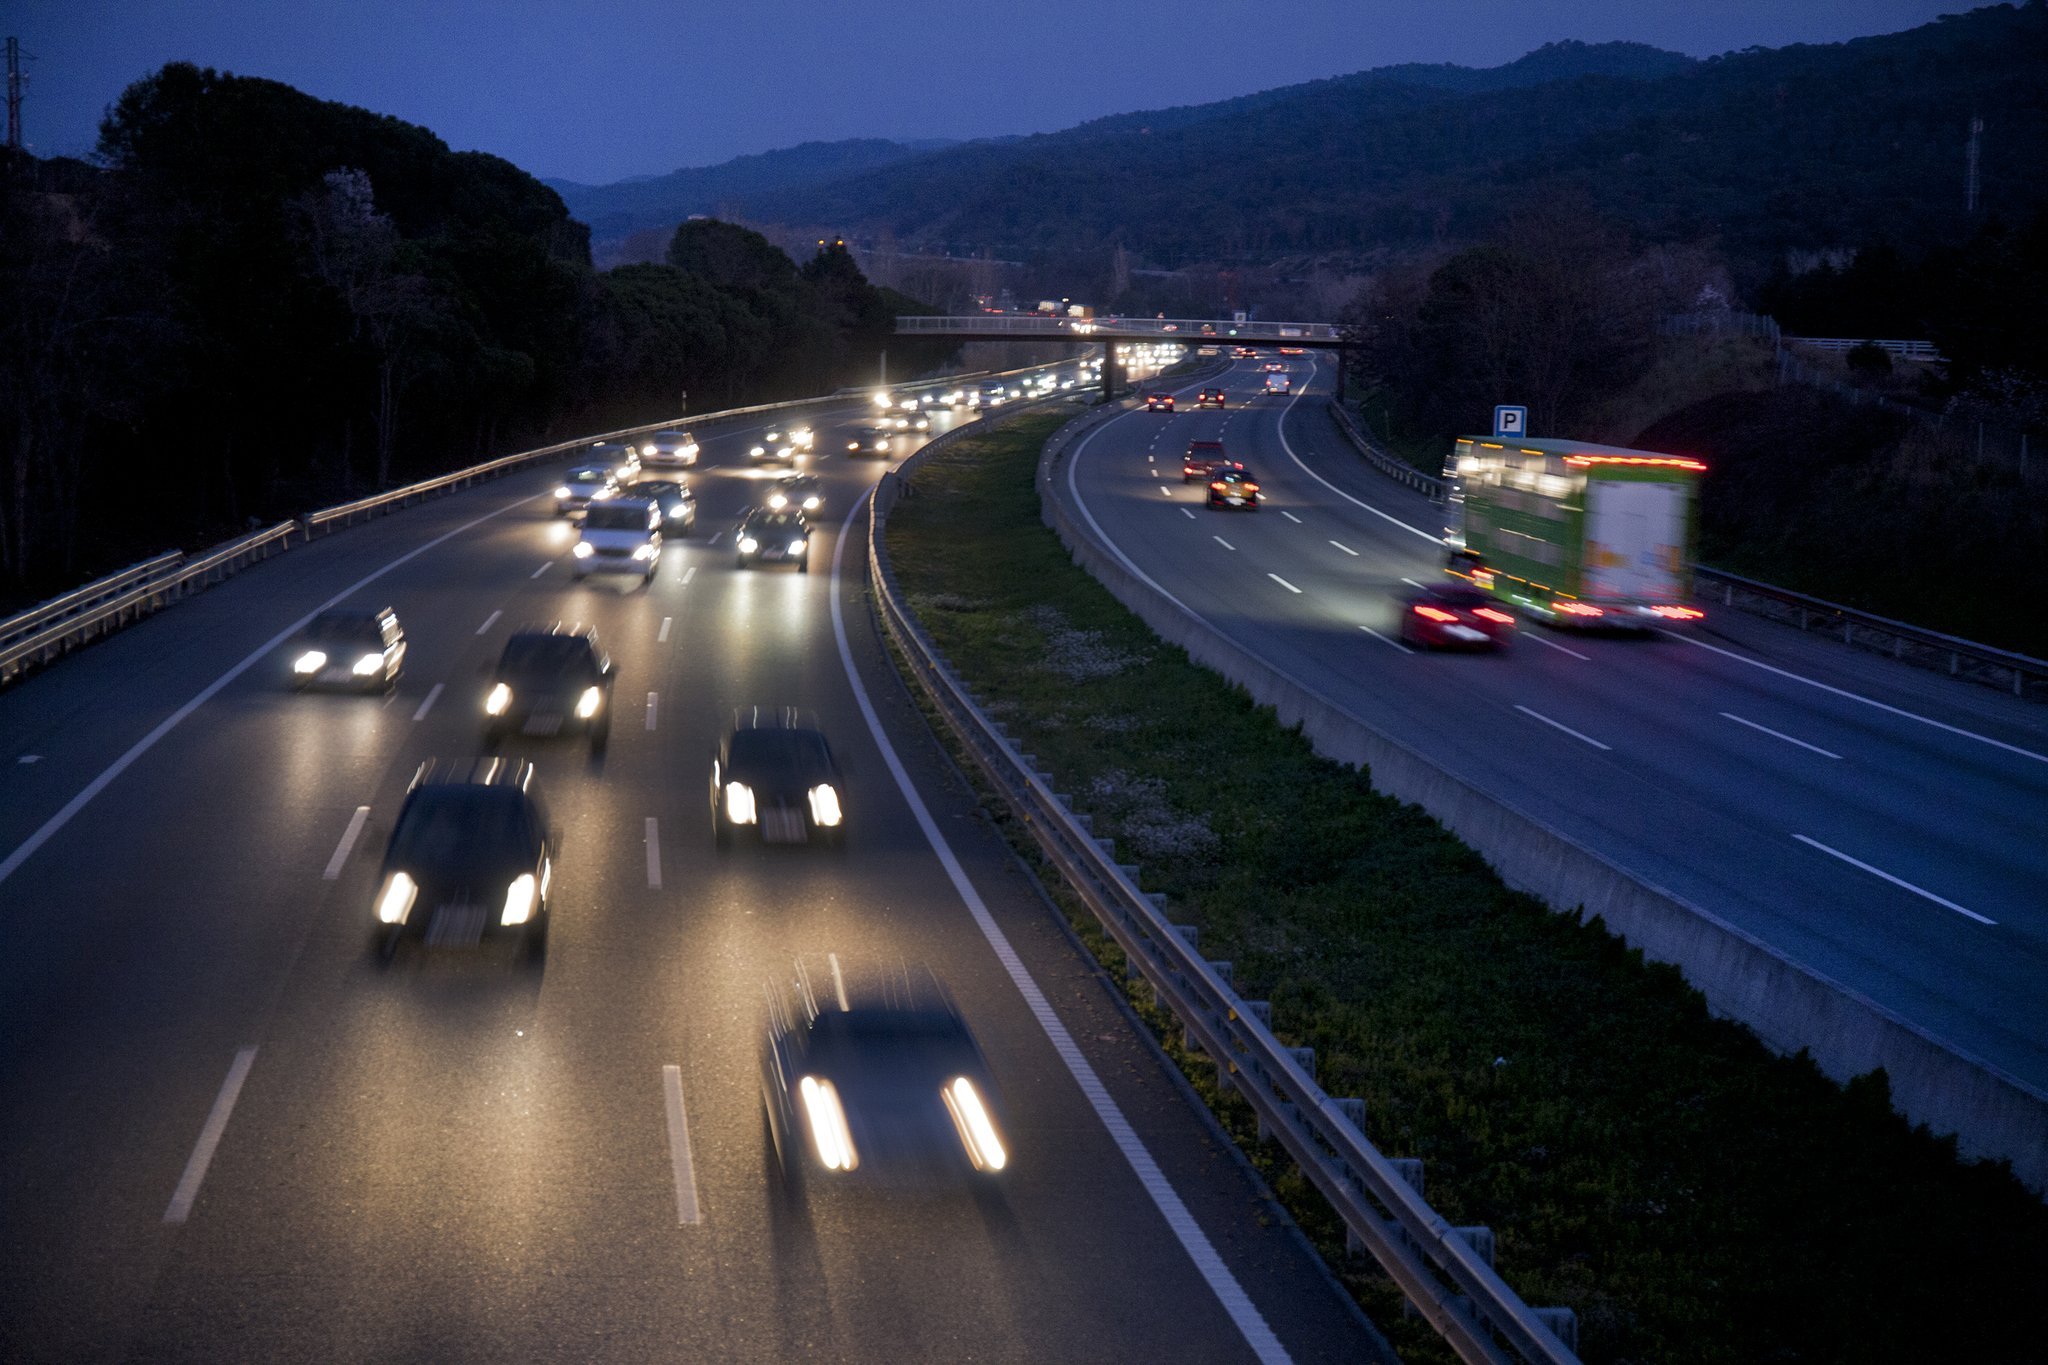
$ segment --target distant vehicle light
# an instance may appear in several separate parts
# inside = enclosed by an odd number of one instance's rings
[[[391,874],[377,903],[377,913],[379,921],[388,924],[403,923],[419,893],[417,883],[402,870]]]
[[[531,917],[537,901],[536,881],[532,873],[522,874],[513,881],[508,889],[500,920],[502,926],[516,926],[526,923]]]
[[[851,1171],[858,1165],[858,1160],[843,1109],[831,1081],[805,1076],[799,1086],[815,1149],[820,1161],[828,1170]]]
[[[326,665],[328,657],[323,651],[311,650],[300,655],[293,663],[294,671],[299,674],[314,674]]]
[[[589,719],[595,715],[602,702],[602,690],[596,686],[585,688],[576,706],[576,715],[582,719]]]
[[[836,827],[841,824],[843,815],[836,791],[831,785],[822,784],[809,789],[808,798],[813,822],[822,827]]]
[[[750,787],[740,782],[730,782],[724,787],[725,811],[727,820],[736,825],[751,825],[756,823],[756,802]]]
[[[485,701],[484,708],[487,714],[493,716],[503,715],[508,708],[512,699],[512,693],[508,685],[499,682],[492,688]]]

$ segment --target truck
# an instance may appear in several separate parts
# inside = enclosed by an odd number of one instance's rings
[[[1573,441],[1475,437],[1459,438],[1445,467],[1447,571],[1509,602],[1521,613],[1555,626],[1592,630],[1637,630],[1688,625],[1705,617],[1691,602],[1691,563],[1696,548],[1698,491],[1706,466],[1695,458]]]
[[[1286,373],[1270,373],[1265,376],[1263,392],[1270,395],[1287,396],[1291,394],[1291,379]]]

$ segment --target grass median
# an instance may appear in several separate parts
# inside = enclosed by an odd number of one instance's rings
[[[1027,416],[933,454],[890,517],[887,547],[911,607],[979,697],[1141,871],[1143,886],[1169,896],[1175,921],[1199,924],[1205,956],[1232,959],[1242,995],[1272,1000],[1274,1028],[1287,1042],[1313,1046],[1326,1090],[1365,1098],[1368,1136],[1388,1155],[1424,1159],[1428,1199],[1451,1223],[1492,1226],[1500,1271],[1528,1302],[1574,1307],[1587,1362],[2020,1362],[2048,1353],[2048,1212],[2000,1166],[1958,1163],[1952,1147],[1895,1117],[1881,1075],[1838,1088],[1802,1057],[1773,1057],[1743,1028],[1713,1019],[1674,969],[1645,963],[1596,922],[1583,926],[1504,886],[1478,857],[1419,810],[1374,793],[1365,774],[1316,756],[1300,733],[1152,632],[1071,561],[1040,517],[1033,476],[1040,447],[1064,417]],[[1345,1260],[1341,1229],[1277,1149],[1257,1144],[1248,1110],[1192,1058],[1192,1076],[1407,1360],[1450,1358],[1370,1263]],[[1078,923],[1100,956],[1115,965],[1116,949]]]

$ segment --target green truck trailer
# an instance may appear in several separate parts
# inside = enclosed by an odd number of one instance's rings
[[[1687,457],[1561,440],[1468,437],[1458,439],[1446,470],[1450,571],[1511,602],[1519,611],[1557,625],[1593,629],[1638,629],[1699,621],[1704,614],[1691,604],[1691,564],[1696,545],[1698,484],[1705,464]]]

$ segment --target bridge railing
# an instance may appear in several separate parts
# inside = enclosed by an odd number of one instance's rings
[[[1209,319],[1081,318],[1020,314],[978,315],[953,316],[901,316],[896,319],[897,334],[1085,340],[1157,339],[1195,344],[1327,344],[1342,340],[1337,326],[1326,323],[1294,322],[1234,322]]]

